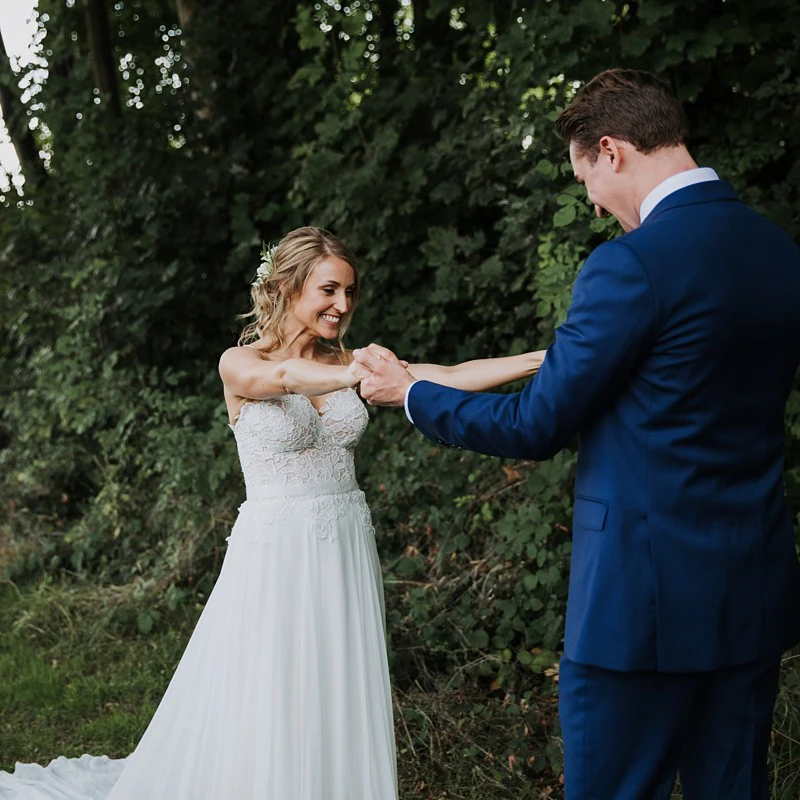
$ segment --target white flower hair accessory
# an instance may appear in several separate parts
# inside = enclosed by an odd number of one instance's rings
[[[269,277],[274,269],[274,258],[277,246],[269,245],[262,241],[262,246],[260,260],[260,264],[257,270],[255,282],[251,283],[253,287],[261,286]]]

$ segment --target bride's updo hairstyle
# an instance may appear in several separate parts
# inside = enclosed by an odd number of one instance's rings
[[[359,284],[356,261],[353,253],[343,242],[326,230],[310,226],[296,229],[285,235],[267,258],[251,288],[252,309],[240,318],[254,318],[244,328],[239,338],[239,346],[262,338],[266,340],[266,351],[278,349],[285,344],[283,327],[295,301],[301,294],[310,275],[317,264],[329,257],[335,256],[345,261],[352,267],[355,274],[355,282],[351,310],[343,317],[339,328],[338,345],[343,350],[342,338],[348,329],[358,298]]]

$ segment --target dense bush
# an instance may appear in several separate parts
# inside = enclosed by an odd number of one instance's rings
[[[195,13],[182,31],[173,3],[141,0],[116,3],[110,19],[122,106],[116,114],[110,97],[91,90],[89,45],[82,8],[71,2],[40,0],[39,9],[50,76],[28,110],[40,121],[35,135],[50,157],[46,178],[26,184],[24,199],[6,194],[0,220],[0,370],[4,395],[0,417],[0,553],[4,575],[16,578],[59,570],[92,581],[137,586],[138,626],[148,631],[162,606],[210,589],[242,489],[216,371],[217,355],[235,340],[235,314],[244,310],[260,244],[300,224],[322,224],[345,238],[360,256],[366,286],[350,344],[380,341],[408,359],[446,362],[546,347],[567,306],[571,282],[590,248],[617,232],[613,222],[592,221],[553,129],[553,119],[584,79],[609,66],[646,67],[668,80],[685,103],[693,125],[691,147],[701,163],[714,166],[757,208],[800,237],[800,8],[790,0],[634,3],[587,0],[541,4],[473,0],[458,8],[436,0],[325,2],[179,3]],[[568,571],[572,450],[543,465],[504,463],[436,447],[411,430],[398,412],[376,411],[358,465],[372,503],[386,569],[390,632],[397,685],[479,678],[490,691],[522,696],[551,668],[560,644]],[[788,488],[795,510],[800,506],[800,395],[795,393],[788,408]]]

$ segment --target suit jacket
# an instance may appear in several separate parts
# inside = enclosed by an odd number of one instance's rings
[[[570,660],[616,670],[705,671],[776,655],[800,640],[800,571],[783,483],[784,408],[800,359],[800,251],[786,234],[742,203],[728,183],[714,180],[682,188],[662,200],[639,228],[597,248],[586,261],[574,285],[571,307],[538,374],[520,394],[475,394],[420,381],[408,393],[408,411],[419,430],[436,441],[492,455],[537,460],[550,458],[579,433],[571,572],[564,650]]]

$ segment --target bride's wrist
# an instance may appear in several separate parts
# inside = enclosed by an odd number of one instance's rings
[[[535,351],[530,354],[530,375],[536,374],[541,367],[543,363],[544,359],[545,351]]]
[[[354,388],[359,384],[361,379],[355,373],[350,366],[345,366],[341,368],[343,370],[342,377],[343,388]]]

